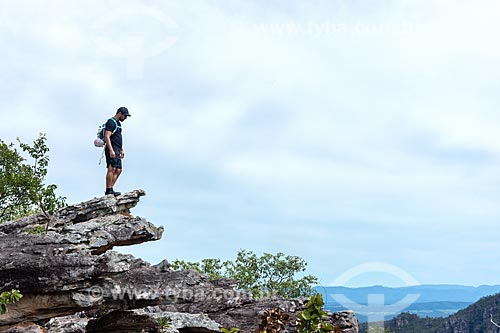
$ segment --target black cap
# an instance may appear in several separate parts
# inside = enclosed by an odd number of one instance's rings
[[[131,116],[127,108],[125,107],[120,107],[119,109],[118,107],[117,113],[121,113],[126,116],[130,116],[129,117]]]

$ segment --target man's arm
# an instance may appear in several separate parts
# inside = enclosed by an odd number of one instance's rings
[[[112,159],[116,158],[116,154],[112,146],[110,136],[111,138],[112,132],[107,130],[105,132],[105,139],[106,145],[109,151],[110,155],[110,156]]]

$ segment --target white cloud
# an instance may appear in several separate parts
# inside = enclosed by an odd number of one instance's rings
[[[21,1],[5,5],[0,16],[0,45],[6,52],[0,70],[8,78],[0,85],[2,117],[10,121],[0,123],[4,139],[47,131],[57,171],[52,178],[65,180],[64,188],[77,193],[79,187],[91,192],[90,178],[99,172],[89,167],[79,180],[65,169],[66,165],[79,167],[96,154],[90,139],[98,125],[122,104],[130,108],[132,116],[124,125],[129,156],[138,156],[162,176],[136,174],[120,181],[126,184],[148,183],[154,196],[176,183],[168,199],[181,206],[156,215],[199,221],[205,212],[208,223],[224,224],[238,215],[234,206],[252,216],[277,221],[268,230],[278,236],[282,224],[291,221],[285,239],[275,243],[292,248],[303,222],[315,227],[306,234],[312,238],[338,232],[340,221],[362,221],[368,225],[364,230],[351,230],[364,246],[356,253],[357,244],[341,243],[360,261],[378,244],[369,238],[382,232],[376,227],[393,228],[399,225],[415,229],[413,237],[423,243],[429,230],[418,233],[419,225],[432,230],[438,222],[450,228],[456,224],[470,231],[469,224],[486,226],[500,214],[495,203],[499,194],[490,188],[500,180],[495,167],[499,149],[497,137],[499,100],[493,87],[500,73],[496,64],[500,51],[496,38],[499,4],[495,1],[410,1],[367,4],[349,1],[290,2],[279,5],[238,1],[223,5],[218,2],[195,1],[187,5],[170,2],[151,2],[146,6],[173,20],[179,28],[168,30],[140,15],[117,21],[104,28],[97,28],[95,23],[135,3],[88,1],[84,3]],[[127,76],[128,57],[115,57],[100,48],[97,39],[102,35],[114,42],[137,36],[149,44],[172,34],[177,42],[160,54],[144,60],[143,77],[136,81]],[[382,247],[374,253],[384,259],[405,262]],[[422,253],[422,260],[408,260],[404,265],[423,267],[428,254]],[[315,257],[318,247],[304,248],[304,255]],[[130,160],[131,170],[145,171]],[[197,180],[210,182],[203,190]],[[259,231],[247,231],[257,240]],[[75,147],[67,148],[69,141],[76,140]],[[335,252],[328,248],[322,258]],[[383,30],[392,23],[395,31]],[[267,246],[256,241],[256,248]]]

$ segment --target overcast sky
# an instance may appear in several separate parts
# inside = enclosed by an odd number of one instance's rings
[[[0,138],[9,143],[17,137],[31,142],[40,131],[47,134],[51,160],[49,182],[56,183],[71,204],[103,195],[105,167],[98,164],[101,152],[92,143],[98,126],[120,106],[128,107],[132,116],[123,123],[125,150],[124,171],[114,189],[123,192],[143,187],[148,194],[132,212],[166,228],[162,241],[119,249],[155,263],[163,259],[198,260],[209,257],[232,259],[239,249],[297,255],[308,261],[308,273],[318,276],[323,286],[341,281],[348,285],[408,285],[408,276],[419,283],[499,284],[500,142],[500,46],[498,42],[500,2],[496,0],[407,0],[215,1],[50,1],[0,0],[0,95]],[[350,270],[359,265],[366,269]]]

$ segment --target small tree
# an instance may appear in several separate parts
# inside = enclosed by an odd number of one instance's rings
[[[251,291],[254,296],[257,297],[273,294],[289,297],[310,296],[313,292],[312,285],[318,283],[318,279],[310,274],[297,279],[295,275],[305,271],[307,264],[305,260],[297,256],[286,255],[280,252],[276,254],[264,253],[260,258],[250,251],[242,250],[238,252],[236,260],[225,262],[225,266],[230,277],[238,282],[240,288]]]
[[[22,151],[28,155],[30,159],[24,158],[13,143],[7,144],[0,140],[0,223],[41,211],[46,215],[50,214],[55,210],[65,205],[65,198],[55,194],[57,186],[53,184],[47,185],[44,183],[48,170],[49,159],[48,154],[49,149],[46,144],[46,138],[45,134],[40,134],[38,138],[30,145],[23,143],[18,139],[19,145]]]
[[[296,256],[291,256],[281,253],[273,254],[265,253],[260,257],[251,251],[244,250],[240,250],[237,255],[234,261],[229,260],[222,263],[220,259],[204,259],[200,262],[187,262],[180,260],[175,260],[172,265],[173,270],[186,269],[193,269],[207,275],[212,279],[224,278],[235,280],[238,284],[239,288],[246,290],[252,293],[254,297],[260,297],[273,294],[289,297],[309,296],[313,293],[312,286],[318,282],[317,278],[311,275],[307,275],[300,278],[295,277],[297,274],[305,271],[307,264],[304,259]]]

